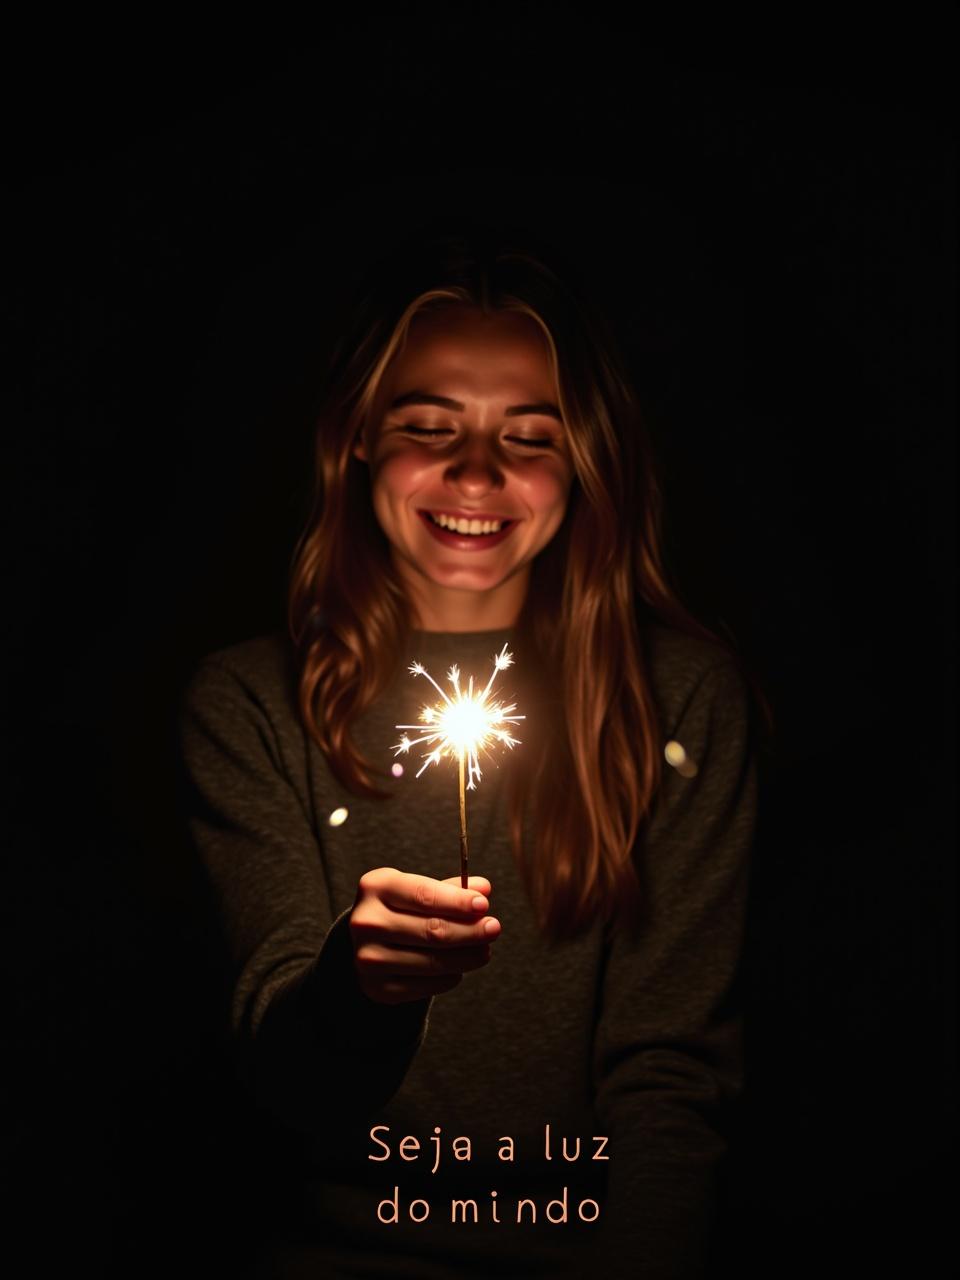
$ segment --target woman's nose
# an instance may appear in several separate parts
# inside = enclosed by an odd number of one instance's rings
[[[466,495],[478,496],[502,487],[504,480],[503,473],[493,450],[484,443],[465,443],[463,447],[450,461],[446,469],[445,478]]]

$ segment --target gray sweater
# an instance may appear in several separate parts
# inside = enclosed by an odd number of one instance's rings
[[[697,770],[667,764],[653,824],[636,857],[647,910],[639,938],[597,924],[574,942],[550,946],[539,934],[509,845],[505,785],[511,753],[486,761],[482,783],[468,797],[471,872],[491,880],[490,912],[503,924],[489,963],[447,994],[392,1007],[367,999],[355,980],[348,922],[362,872],[385,865],[442,879],[459,874],[456,766],[445,761],[414,777],[421,760],[411,752],[388,800],[358,798],[339,785],[298,719],[293,658],[283,635],[266,636],[213,654],[200,664],[186,691],[182,711],[182,750],[190,785],[189,828],[220,908],[233,975],[232,1024],[243,1074],[262,1104],[303,1137],[302,1202],[292,1211],[289,1238],[271,1245],[263,1276],[641,1276],[645,1279],[698,1275],[709,1229],[727,1105],[741,1088],[741,1031],[734,986],[743,928],[757,788],[746,691],[735,665],[719,649],[659,626],[644,631],[659,711],[662,743],[678,741]],[[434,691],[405,669],[416,658],[441,682],[453,662],[484,681],[509,631],[450,635],[415,632],[394,685],[354,726],[363,753],[389,771],[401,723],[412,724]],[[515,666],[498,676],[498,689],[519,695],[523,668],[537,656],[514,649]],[[340,807],[349,812],[341,826],[328,821]]]

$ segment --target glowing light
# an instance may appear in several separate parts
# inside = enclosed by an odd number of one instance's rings
[[[404,769],[403,765],[396,761],[391,767],[391,773],[396,778],[402,777],[404,773]]]
[[[426,744],[433,748],[421,756],[424,761],[416,776],[420,776],[430,764],[438,764],[445,757],[465,762],[467,776],[466,789],[473,790],[482,777],[479,756],[498,743],[511,749],[520,742],[509,729],[526,717],[514,714],[517,704],[504,705],[493,699],[493,683],[497,673],[512,665],[512,656],[505,647],[494,658],[494,669],[483,691],[475,694],[472,675],[465,690],[460,686],[460,668],[454,664],[447,674],[453,689],[453,697],[447,694],[419,662],[414,662],[409,669],[411,674],[425,677],[440,694],[442,702],[424,707],[418,725],[396,725],[399,730],[419,731],[419,736],[411,738],[406,732],[395,748],[395,754],[406,753],[414,746]]]
[[[337,827],[341,825],[347,820],[349,812],[346,807],[339,807],[331,812],[328,818],[328,822],[330,826]]]
[[[478,757],[498,743],[511,749],[520,742],[511,732],[511,727],[526,717],[515,714],[516,704],[505,705],[493,699],[493,683],[497,673],[512,665],[512,656],[505,646],[494,658],[494,668],[482,693],[475,694],[473,676],[469,678],[466,690],[461,688],[459,666],[450,667],[448,678],[453,689],[453,696],[448,695],[419,662],[414,662],[409,669],[412,675],[425,677],[440,694],[441,702],[423,707],[419,725],[396,725],[397,729],[415,731],[420,735],[412,738],[405,731],[394,754],[407,753],[412,747],[425,744],[432,748],[422,755],[423,763],[417,773],[417,778],[432,764],[439,764],[444,757],[457,759],[459,767],[459,802],[461,887],[468,887],[468,858],[465,790],[473,790],[482,776]]]
[[[698,768],[694,761],[689,757],[684,747],[675,740],[671,740],[666,743],[664,750],[664,755],[668,763],[673,766],[682,777],[689,778],[696,776]]]

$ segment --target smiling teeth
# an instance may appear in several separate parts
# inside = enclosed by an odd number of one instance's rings
[[[492,520],[481,521],[477,519],[456,518],[443,514],[435,514],[427,512],[433,522],[450,531],[474,536],[490,534],[500,531],[504,522],[500,520]]]

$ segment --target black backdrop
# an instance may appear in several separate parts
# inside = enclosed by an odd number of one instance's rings
[[[615,16],[472,4],[339,14],[300,37],[170,31],[57,30],[15,42],[5,91],[10,372],[5,390],[8,638],[8,897],[15,909],[13,981],[13,1200],[39,1266],[57,1255],[131,1276],[205,1257],[212,1274],[231,1274],[284,1195],[282,1138],[251,1123],[227,1082],[215,1009],[218,980],[194,869],[176,818],[173,709],[185,676],[202,653],[282,625],[287,565],[309,490],[309,440],[318,369],[345,282],[358,262],[425,218],[460,209],[540,226],[587,266],[623,337],[666,477],[669,558],[693,608],[735,635],[765,684],[777,717],[776,749],[768,759],[747,949],[749,1083],[740,1138],[727,1165],[716,1274],[857,1274],[894,1257],[922,1275],[945,1228],[953,1122],[953,433],[953,159],[947,18],[913,20],[909,29],[739,26],[679,35],[631,29]]]

